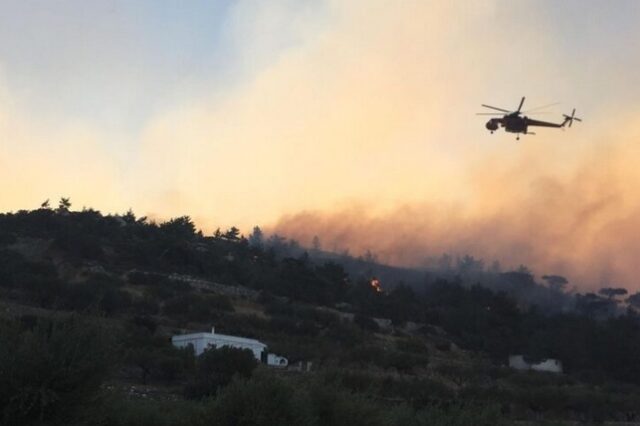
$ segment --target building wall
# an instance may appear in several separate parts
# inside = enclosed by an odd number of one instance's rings
[[[218,339],[214,338],[207,341],[207,347],[213,347],[217,348],[224,347],[229,347],[241,349],[248,349],[252,351],[255,357],[259,362],[261,359],[261,355],[267,346],[265,345],[256,344],[252,343],[236,342],[230,341],[223,339]]]
[[[531,369],[537,371],[542,371],[560,373],[562,372],[562,365],[559,360],[552,359],[548,359],[539,363],[531,365]]]
[[[522,355],[513,355],[509,357],[509,367],[519,370],[530,370],[548,372],[558,373],[562,373],[562,364],[559,360],[553,359],[547,359],[539,363],[533,364],[526,362]]]
[[[274,367],[284,368],[288,366],[288,359],[271,353],[266,353],[266,345],[256,340],[247,338],[219,334],[215,334],[215,329],[210,333],[206,332],[180,335],[176,335],[172,337],[172,344],[177,347],[182,348],[188,347],[189,345],[193,346],[194,352],[196,356],[200,355],[208,348],[215,348],[228,347],[251,350],[256,360],[260,362],[264,362],[268,365]]]
[[[509,367],[513,368],[517,370],[526,370],[530,369],[530,365],[526,362],[525,361],[523,356],[521,355],[514,355],[509,357]]]
[[[266,349],[266,345],[256,342],[245,342],[227,338],[228,337],[222,335],[220,336],[213,334],[206,335],[205,333],[200,333],[192,336],[188,335],[175,336],[171,339],[174,346],[182,348],[192,345],[196,356],[201,355],[208,347],[218,348],[226,346],[241,349],[247,349],[251,350],[255,358],[260,361],[262,352]]]

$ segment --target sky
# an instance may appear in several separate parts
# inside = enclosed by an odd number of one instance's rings
[[[254,224],[296,238],[307,245],[317,233],[326,249],[376,252],[387,263],[418,266],[443,252],[500,261],[506,268],[527,264],[537,273],[563,274],[581,288],[620,284],[638,290],[640,217],[639,179],[640,141],[640,4],[636,1],[541,0],[423,1],[358,0],[192,1],[145,0],[88,2],[79,0],[0,0],[0,211],[37,208],[43,200],[69,196],[75,208],[91,207],[115,214],[130,209],[158,220],[189,214],[205,232],[236,225],[248,233]],[[519,140],[501,131],[492,135],[483,127],[487,117],[476,116],[482,102],[513,110],[526,95],[525,109],[556,102],[541,119],[556,121],[575,107],[584,121],[565,131],[542,129]]]

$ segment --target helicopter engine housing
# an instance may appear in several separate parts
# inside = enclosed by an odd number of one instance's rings
[[[493,120],[489,120],[485,125],[488,130],[493,131],[494,131],[498,129],[498,124],[497,122]]]

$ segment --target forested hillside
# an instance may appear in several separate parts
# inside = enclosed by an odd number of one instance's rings
[[[186,215],[158,224],[133,214],[105,215],[90,209],[72,212],[70,201],[63,198],[55,210],[46,203],[38,210],[0,214],[0,406],[3,425],[42,424],[204,424],[425,425],[508,424],[515,420],[618,421],[636,420],[640,413],[640,296],[615,288],[604,288],[598,293],[569,293],[564,277],[545,275],[540,283],[525,266],[514,272],[477,268],[478,260],[464,256],[452,267],[428,270],[403,270],[377,264],[374,257],[361,258],[325,253],[276,236],[265,237],[257,227],[246,239],[236,227],[205,236]],[[310,371],[274,370],[258,364],[243,351],[213,350],[200,357],[171,346],[170,336],[187,331],[205,331],[214,326],[222,333],[258,339],[289,359],[291,365],[311,365]],[[505,367],[509,355],[521,354],[531,361],[554,358],[563,362],[564,374],[517,372]]]

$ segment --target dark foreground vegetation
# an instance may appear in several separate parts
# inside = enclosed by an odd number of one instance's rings
[[[373,259],[333,258],[313,247],[307,254],[298,244],[275,236],[264,238],[258,228],[246,239],[234,228],[205,237],[186,216],[158,224],[132,214],[105,216],[94,210],[70,211],[70,201],[62,199],[57,210],[44,205],[40,209],[0,215],[0,424],[7,425],[289,425],[493,425],[524,421],[635,421],[640,419],[640,319],[636,311],[640,297],[617,288],[605,288],[598,294],[568,294],[564,278],[547,274],[539,284],[529,270],[505,271],[478,267],[478,261],[467,256],[455,266],[423,273],[421,282],[400,282],[406,271],[393,282],[393,269],[377,265]],[[273,370],[258,364],[249,352],[224,348],[208,351],[201,356],[172,347],[169,336],[189,330],[204,331],[213,325],[223,333],[255,338],[268,344],[270,351],[286,356],[292,365],[312,365],[310,369]],[[505,367],[509,355],[522,354],[531,362],[553,357],[562,361],[565,374],[518,372]],[[384,268],[388,281],[382,281],[382,292],[372,285],[376,268]]]
[[[436,404],[417,409],[407,403],[380,404],[374,396],[383,389],[362,389],[376,384],[366,376],[350,376],[331,369],[316,375],[285,375],[259,369],[250,352],[233,349],[210,350],[196,361],[174,350],[173,355],[159,361],[158,370],[159,377],[174,369],[181,370],[181,374],[189,373],[192,381],[187,387],[186,398],[161,401],[145,398],[133,398],[108,383],[119,363],[114,361],[126,362],[126,348],[115,338],[121,331],[109,329],[109,325],[101,319],[72,316],[60,320],[14,321],[4,321],[0,330],[0,359],[3,367],[0,371],[0,404],[3,425],[51,424],[124,425],[205,425],[213,424],[234,425],[420,425],[445,424],[466,425],[472,418],[474,424],[491,425],[499,423],[498,407],[475,404]],[[182,365],[168,366],[169,359],[185,361]],[[163,383],[171,383],[175,378],[163,376]],[[418,383],[414,383],[414,390],[419,391]]]

